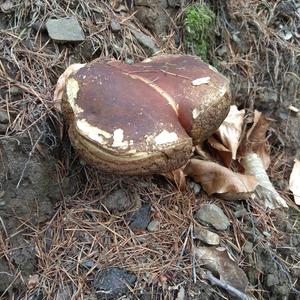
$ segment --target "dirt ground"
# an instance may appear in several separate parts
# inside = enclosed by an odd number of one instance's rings
[[[0,0],[0,264],[0,299],[179,299],[234,299],[228,292],[210,283],[202,273],[203,266],[195,266],[192,249],[199,245],[190,238],[190,229],[194,221],[194,213],[206,203],[214,203],[222,209],[230,222],[230,227],[220,233],[220,246],[227,250],[247,276],[249,283],[246,293],[255,299],[300,299],[300,237],[299,212],[288,189],[288,179],[295,158],[300,158],[300,116],[289,109],[291,105],[300,109],[300,3],[292,0],[268,1],[253,0],[207,1],[215,14],[215,37],[208,56],[208,61],[231,80],[232,101],[249,114],[256,108],[273,120],[267,136],[271,147],[271,163],[268,174],[281,196],[288,201],[290,209],[264,210],[257,201],[226,201],[207,196],[200,186],[190,181],[186,192],[179,192],[174,184],[161,176],[139,177],[121,177],[100,173],[80,159],[70,144],[62,116],[54,107],[53,94],[57,79],[70,64],[88,62],[100,56],[121,59],[128,63],[140,61],[154,54],[171,53],[185,53],[183,23],[185,12],[191,1],[117,1],[66,1]],[[57,42],[50,38],[45,26],[49,18],[62,18],[71,16],[78,20],[85,36],[82,42]],[[101,285],[115,290],[111,296],[101,293]],[[114,285],[118,278],[129,284],[130,288]],[[149,228],[149,221],[158,220],[159,230]]]

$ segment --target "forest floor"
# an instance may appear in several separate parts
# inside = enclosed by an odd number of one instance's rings
[[[213,275],[234,285],[238,273],[246,274],[248,283],[243,295],[253,299],[300,299],[300,213],[288,188],[289,178],[295,158],[300,158],[300,116],[289,107],[300,108],[300,5],[291,0],[273,1],[251,0],[207,1],[215,15],[214,39],[209,50],[208,61],[231,80],[232,101],[249,116],[256,109],[272,120],[267,136],[270,147],[271,164],[267,171],[272,183],[288,204],[289,209],[265,210],[257,198],[240,201],[227,201],[206,194],[198,184],[189,179],[186,191],[179,191],[173,183],[162,176],[138,177],[125,177],[103,174],[81,160],[70,145],[62,116],[54,107],[53,94],[57,79],[70,64],[88,62],[98,57],[107,57],[123,60],[128,63],[137,62],[153,55],[193,53],[184,47],[184,17],[190,1],[87,1],[79,0],[27,1],[0,0],[0,256],[0,299],[179,299],[233,299],[228,290],[212,283],[207,272],[210,268],[195,261],[194,248],[212,249],[193,237],[192,231],[197,227],[217,233],[220,239],[218,250],[228,251],[232,260],[221,259]],[[84,32],[79,32],[78,42],[56,42],[48,36],[47,19],[74,17]],[[195,213],[206,205],[216,204],[223,211],[230,224],[227,229],[219,231],[195,221]]]

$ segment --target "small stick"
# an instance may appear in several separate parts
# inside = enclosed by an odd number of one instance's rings
[[[191,248],[192,252],[192,271],[193,281],[196,285],[197,280],[196,269],[196,261],[194,247],[195,247],[194,244],[194,232],[192,224],[190,228],[191,241],[192,249]]]
[[[193,225],[191,224],[193,223],[191,223],[188,229],[185,240],[184,241],[184,242],[180,255],[176,264],[177,268],[178,267],[181,259],[182,259],[187,243],[189,236],[191,230]]]
[[[208,270],[205,274],[206,278],[210,281],[211,284],[216,285],[224,289],[231,294],[237,297],[238,299],[243,300],[254,300],[256,299],[250,296],[249,296],[242,292],[230,285],[222,281],[217,278],[209,271]]]

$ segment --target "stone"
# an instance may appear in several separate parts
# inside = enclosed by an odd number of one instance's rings
[[[130,208],[131,206],[131,201],[129,195],[122,189],[118,189],[110,194],[104,199],[103,204],[110,212],[119,211],[124,211]]]
[[[135,212],[133,214],[131,217],[129,226],[131,230],[136,231],[145,230],[147,227],[151,219],[150,212],[151,214],[151,205],[149,204],[145,204],[139,209]]]
[[[96,291],[97,299],[116,299],[126,294],[129,290],[128,286],[132,285],[136,282],[137,278],[134,274],[125,270],[115,267],[111,267],[104,270],[102,270],[97,274],[95,279],[93,285]]]
[[[176,299],[179,300],[184,300],[185,298],[185,290],[183,286],[181,286],[178,292],[177,297]]]
[[[195,220],[203,224],[208,225],[212,225],[215,229],[220,230],[226,230],[230,224],[229,220],[224,213],[219,207],[214,204],[206,204],[198,210],[194,216]]]
[[[191,180],[189,180],[188,183],[189,186],[194,193],[195,196],[199,195],[201,191],[201,186],[197,183]]]
[[[170,21],[175,15],[178,10],[178,6],[182,5],[177,3],[181,0],[179,0],[137,0],[133,1],[135,6],[135,16],[144,26],[148,30],[153,33],[157,36],[163,37],[167,35],[171,24]]]
[[[3,2],[0,6],[1,11],[4,13],[8,13],[12,11],[14,6],[13,2],[11,0],[7,0]]]
[[[268,274],[266,278],[266,285],[269,287],[277,285],[279,283],[279,279],[273,274]]]
[[[239,208],[234,212],[234,216],[237,218],[241,218],[247,216],[248,214],[247,210],[243,207],[240,208]]]
[[[112,18],[110,25],[112,32],[116,33],[120,31],[121,30],[121,26],[119,22],[113,19]]]
[[[160,222],[158,220],[154,220],[150,222],[147,227],[148,231],[153,232],[155,232],[159,230],[160,226]]]
[[[146,52],[151,55],[159,51],[160,50],[156,45],[153,39],[140,31],[133,29],[131,29],[131,31],[135,37],[144,48]]]
[[[217,54],[217,55],[222,57],[223,56],[227,53],[228,49],[226,45],[222,46],[216,50]]]
[[[9,91],[10,95],[13,95],[14,96],[22,94],[22,90],[19,88],[15,86],[14,86],[10,88]]]
[[[58,19],[49,19],[46,23],[46,28],[51,39],[58,42],[77,42],[84,41],[85,39],[84,33],[77,19],[73,18],[62,18]]]
[[[4,110],[0,110],[0,123],[3,124],[7,124],[9,121],[8,113]]]
[[[194,238],[198,239],[209,245],[219,245],[220,241],[220,239],[219,235],[206,229],[202,228],[199,226],[195,226],[194,229]]]
[[[253,243],[248,241],[245,241],[244,247],[243,248],[244,252],[248,253],[249,254],[253,253]]]

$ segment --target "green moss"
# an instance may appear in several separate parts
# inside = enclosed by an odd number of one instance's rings
[[[191,54],[195,54],[201,57],[202,59],[207,60],[208,51],[214,39],[214,24],[215,16],[208,6],[204,4],[195,4],[187,8],[184,20],[184,45],[187,52]]]

